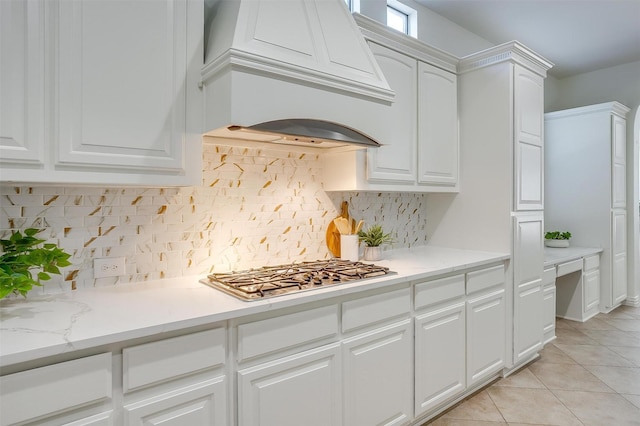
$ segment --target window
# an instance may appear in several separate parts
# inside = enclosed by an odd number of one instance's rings
[[[409,20],[408,15],[392,6],[387,5],[387,26],[397,30],[403,33],[408,34]]]
[[[417,37],[417,12],[413,9],[409,7],[397,0],[387,0],[387,25],[390,27],[410,36]]]

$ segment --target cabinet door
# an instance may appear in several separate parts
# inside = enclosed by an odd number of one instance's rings
[[[555,284],[543,289],[543,324],[542,328],[543,334],[543,344],[547,343],[555,338],[555,324],[556,302],[556,289]]]
[[[400,323],[343,341],[344,420],[346,425],[395,425],[406,424],[412,417],[412,408],[411,404],[413,380],[412,358],[412,329],[410,319]]]
[[[298,426],[302,424],[310,426],[334,426],[341,425],[342,403],[342,392],[339,360],[340,344],[334,344],[238,371],[238,426]]]
[[[543,324],[540,312],[544,309],[542,287],[542,280],[537,280],[529,283],[517,286],[514,290],[514,364],[529,358],[542,348],[543,344]]]
[[[457,303],[416,316],[415,321],[415,415],[418,416],[427,412],[465,389],[465,329],[466,325],[465,316],[465,302]]]
[[[396,93],[394,103],[388,109],[387,119],[379,122],[371,121],[370,135],[384,146],[374,149],[368,149],[367,158],[367,179],[371,181],[412,183],[416,181],[417,109],[417,61],[395,51],[371,42],[370,47],[390,86]]]
[[[543,285],[543,316],[542,320],[543,342],[545,344],[549,342],[555,338],[555,327],[556,305],[556,271],[555,267],[544,269],[542,285]]]
[[[131,404],[125,405],[124,409],[127,426],[153,426],[157,425],[168,426],[224,426],[228,424],[226,413],[226,384],[223,376],[218,378],[203,382]]]
[[[612,206],[615,208],[624,208],[626,205],[626,120],[618,116],[612,116],[612,175]]]
[[[542,346],[543,331],[540,313],[543,309],[542,300],[543,250],[543,213],[533,213],[529,214],[520,214],[514,217],[514,250],[513,257],[514,279],[514,339],[513,359],[514,364],[525,359],[539,350]]]
[[[467,366],[466,370],[467,378],[467,387],[471,387],[500,370],[505,364],[506,324],[505,289],[500,290],[468,300],[466,307],[467,331],[466,341],[467,347]]]
[[[0,162],[24,164],[34,166],[41,166],[44,158],[44,118],[45,70],[44,65],[45,51],[44,1],[4,0],[0,2],[0,78]],[[3,181],[11,177],[2,175]]]
[[[516,64],[514,68],[514,117],[515,145],[514,149],[515,159],[515,210],[542,210],[544,206],[543,200],[544,176],[543,171],[544,165],[543,142],[544,111],[543,100],[543,78],[536,74]]]
[[[457,76],[425,63],[418,62],[418,183],[425,184],[455,186],[458,180],[458,127],[457,104]]]
[[[583,280],[584,293],[583,310],[586,313],[593,309],[597,309],[600,299],[600,270],[593,270],[588,272],[584,273]]]
[[[194,60],[187,55],[187,2],[166,0],[148,1],[59,1],[58,6],[58,95],[55,138],[57,148],[57,166],[87,166],[102,168],[163,171],[177,173],[184,172],[183,155],[186,133],[186,82],[187,61]]]
[[[612,239],[611,246],[612,268],[611,286],[612,306],[614,306],[626,299],[627,295],[627,235],[626,231],[627,227],[626,215],[626,211],[615,209],[612,214]]]

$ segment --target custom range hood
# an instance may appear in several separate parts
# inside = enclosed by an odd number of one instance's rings
[[[205,99],[204,134],[217,137],[328,148],[347,145],[356,147],[377,146],[377,142],[367,135],[367,128],[370,123],[383,119],[394,95],[343,0],[205,0],[205,65],[202,72],[202,87]]]

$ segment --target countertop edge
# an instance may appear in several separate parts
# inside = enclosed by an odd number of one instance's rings
[[[56,356],[169,332],[215,324],[243,317],[388,287],[403,283],[414,283],[461,271],[503,262],[511,258],[508,253],[501,253],[431,247],[425,247],[385,252],[388,258],[374,263],[390,267],[394,274],[331,287],[253,302],[245,302],[199,283],[200,276],[195,276],[119,285],[8,301],[4,300],[0,303],[0,335],[3,343],[0,347],[0,367]],[[164,320],[143,320],[144,314],[132,313],[136,308],[144,312],[143,302],[148,310],[155,308],[154,315]],[[177,313],[162,303],[170,303],[172,296],[180,298],[181,312]],[[188,311],[190,302],[194,303],[193,313]],[[26,312],[31,315],[28,319],[20,318]],[[137,324],[126,323],[130,316]],[[121,318],[112,312],[122,312]],[[427,264],[416,267],[415,262]]]

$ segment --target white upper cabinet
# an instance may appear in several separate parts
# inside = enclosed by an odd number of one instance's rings
[[[418,182],[422,184],[443,185],[455,187],[458,181],[458,132],[457,109],[457,76],[454,74],[425,63],[419,61],[418,69]]]
[[[544,168],[543,137],[544,116],[543,111],[544,79],[538,74],[528,70],[520,65],[514,65],[514,101],[515,153],[515,211],[532,210],[543,210],[544,206],[543,199],[544,185],[543,172]]]
[[[33,150],[32,157],[45,160],[36,169],[26,172],[20,168],[3,175],[2,180],[55,182],[184,185],[198,183],[201,175],[201,95],[197,86],[202,60],[203,7],[202,1],[53,1],[40,4],[39,12],[47,16],[22,31],[26,41],[36,40],[46,29],[47,51],[35,44],[22,54],[30,61],[16,61],[14,73],[2,73],[2,86],[12,87],[20,67],[26,66],[25,77],[42,71],[42,63],[51,70],[41,91],[42,78],[37,78],[34,89],[22,79],[10,95],[29,106],[36,101],[43,111],[11,107],[2,107],[3,143],[5,147],[5,117],[10,112],[19,116],[14,121],[23,128],[10,130],[18,143]],[[25,8],[31,17],[32,2],[23,2],[26,6],[12,8],[12,15],[19,15]],[[42,116],[47,127],[42,129]],[[21,40],[16,40],[16,51]]]
[[[612,116],[612,124],[611,128],[612,134],[612,206],[615,208],[624,208],[626,205],[626,120],[618,116]]]
[[[42,165],[44,158],[44,94],[45,71],[44,66],[45,35],[44,30],[44,10],[43,1],[8,0],[0,2],[0,76],[0,162],[18,164],[35,167]]]
[[[417,117],[416,110],[418,93],[417,88],[417,72],[418,64],[415,59],[374,43],[370,43],[370,47],[387,80],[396,93],[396,99],[392,106],[388,108],[387,120],[371,123],[371,136],[382,143],[382,147],[368,150],[367,163],[367,176],[369,181],[385,181],[414,183],[416,179],[416,166],[415,155],[417,147]]]
[[[375,106],[375,117],[384,117],[369,120],[366,125],[367,133],[381,144],[381,148],[370,148],[365,151],[333,151],[323,155],[325,190],[334,191],[359,190],[363,191],[424,192],[458,192],[459,151],[457,87],[458,83],[456,72],[458,59],[450,55],[362,16],[356,15],[356,20],[378,64],[395,95],[393,105],[380,104]]]

